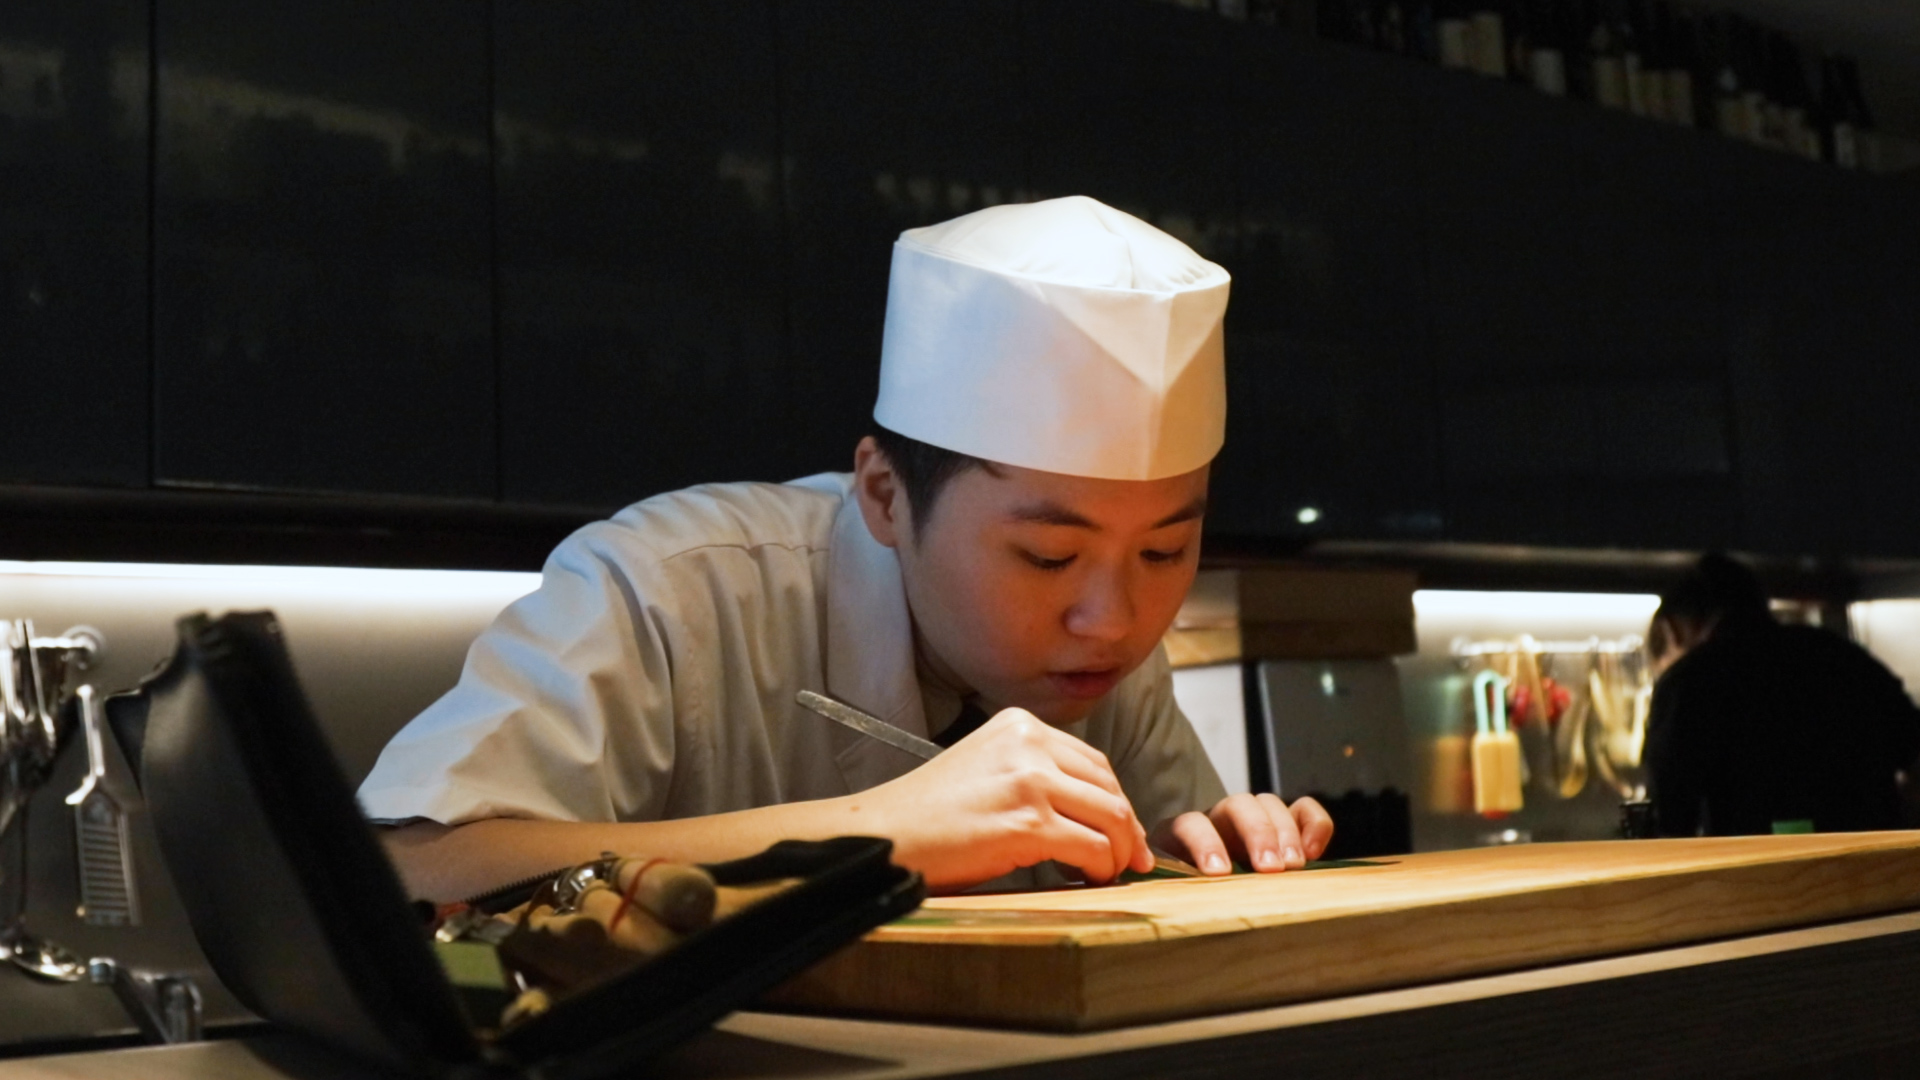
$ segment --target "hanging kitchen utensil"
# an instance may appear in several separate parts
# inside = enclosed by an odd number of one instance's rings
[[[1522,809],[1521,757],[1518,739],[1509,727],[1506,712],[1507,680],[1495,671],[1483,670],[1474,678],[1473,687],[1477,729],[1472,744],[1475,810],[1483,816],[1498,816]]]
[[[84,684],[75,691],[88,759],[88,772],[80,786],[66,798],[66,804],[74,808],[81,900],[77,913],[89,924],[107,926],[138,926],[140,919],[132,865],[127,812],[108,786],[102,723],[93,687]]]
[[[1588,758],[1585,734],[1592,708],[1590,694],[1578,694],[1560,718],[1554,732],[1554,746],[1557,769],[1557,794],[1564,799],[1574,798],[1584,789],[1588,778]]]

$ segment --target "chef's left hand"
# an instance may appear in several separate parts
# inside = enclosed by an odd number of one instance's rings
[[[1333,835],[1333,820],[1314,798],[1300,798],[1289,805],[1273,794],[1239,794],[1226,797],[1207,813],[1189,812],[1164,825],[1154,839],[1157,845],[1178,854],[1184,848],[1185,858],[1210,876],[1231,873],[1230,859],[1240,860],[1260,873],[1302,868],[1325,850]]]

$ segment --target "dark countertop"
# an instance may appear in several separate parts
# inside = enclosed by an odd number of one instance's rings
[[[1478,1077],[1910,1075],[1920,1070],[1920,911],[1339,999],[1098,1033],[1064,1035],[741,1012],[661,1060],[648,1075],[670,1078],[856,1078],[878,1080],[960,1076],[1100,1077],[1286,1075],[1290,1078],[1474,1076]],[[62,1055],[0,1062],[0,1080],[322,1080],[371,1074],[357,1065],[283,1034],[172,1047]]]

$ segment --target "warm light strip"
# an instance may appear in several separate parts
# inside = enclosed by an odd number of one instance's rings
[[[1644,594],[1419,590],[1413,595],[1417,617],[1438,619],[1467,617],[1506,618],[1521,620],[1570,620],[1604,622],[1618,621],[1644,623],[1650,620],[1659,603],[1658,595]]]
[[[358,592],[401,592],[409,594],[496,594],[512,598],[533,591],[540,583],[539,573],[459,570],[384,569],[346,567],[114,563],[0,560],[0,576],[135,579],[154,581],[195,581],[272,588],[342,590]]]

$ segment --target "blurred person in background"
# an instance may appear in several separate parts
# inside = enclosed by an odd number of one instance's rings
[[[1763,587],[1750,568],[1722,554],[1708,554],[1661,602],[1650,627],[1648,648],[1657,674],[1649,721],[1647,752],[1649,795],[1661,835],[1729,835],[1893,829],[1902,825],[1902,784],[1920,751],[1920,712],[1893,674],[1861,646],[1829,630],[1775,622]]]

